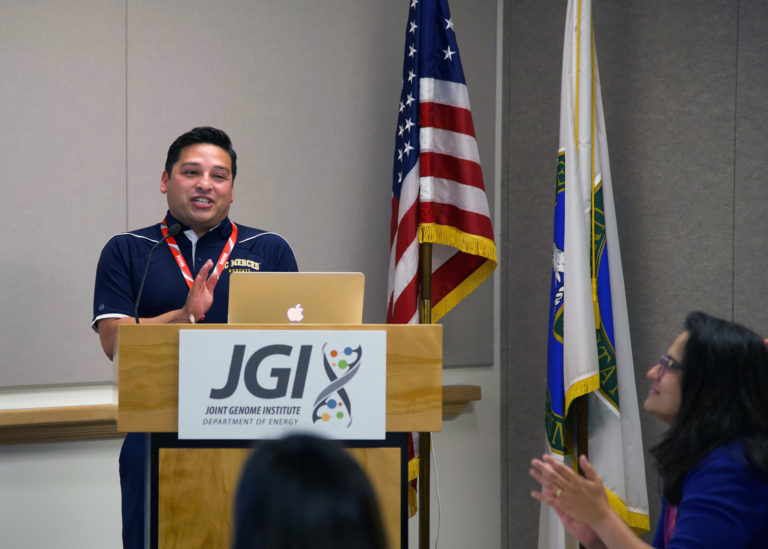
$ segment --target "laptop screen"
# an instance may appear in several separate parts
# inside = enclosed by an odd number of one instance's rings
[[[365,274],[357,272],[235,272],[230,275],[229,290],[228,323],[247,323],[270,324],[292,323],[309,324],[362,324]]]

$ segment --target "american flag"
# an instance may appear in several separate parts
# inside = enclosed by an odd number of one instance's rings
[[[410,0],[394,159],[387,323],[418,323],[419,243],[433,243],[432,270],[432,321],[439,319],[491,275],[497,264],[495,244],[466,85],[451,17],[446,0]]]

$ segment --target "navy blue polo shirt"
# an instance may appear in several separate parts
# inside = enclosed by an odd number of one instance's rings
[[[150,250],[162,237],[159,224],[114,236],[103,249],[97,267],[94,296],[93,327],[97,329],[96,323],[102,318],[120,318],[134,315],[134,305]],[[237,224],[238,231],[237,240],[223,269],[214,291],[213,305],[206,313],[204,323],[226,323],[228,314],[229,274],[235,271],[297,271],[297,263],[289,244],[279,235]],[[120,453],[120,477],[122,498],[123,544],[126,549],[143,549],[144,527],[145,469],[146,437],[140,433],[128,433]],[[189,289],[168,245],[162,243],[152,255],[138,311],[140,317],[153,317],[182,307],[186,300]],[[194,277],[208,259],[217,262],[232,231],[232,224],[228,218],[199,238],[195,238],[189,227],[182,225],[182,231],[175,238],[182,254]],[[178,221],[168,212],[166,218],[169,227]]]
[[[133,316],[135,301],[150,250],[162,237],[159,224],[114,236],[103,249],[97,267],[94,295],[93,326],[97,330],[96,322],[103,318]],[[215,288],[213,304],[205,315],[204,323],[226,323],[228,314],[229,274],[235,271],[297,271],[297,264],[292,250],[284,238],[277,234],[237,224],[238,233],[237,240]],[[168,245],[164,243],[156,249],[152,255],[138,311],[140,317],[153,317],[182,307],[186,300],[189,289]],[[194,277],[209,258],[216,264],[232,231],[231,221],[227,218],[193,243],[184,233],[189,227],[182,224],[182,231],[174,238]],[[168,212],[166,218],[168,227],[178,222]]]

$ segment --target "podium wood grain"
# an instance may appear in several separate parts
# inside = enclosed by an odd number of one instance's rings
[[[381,330],[387,333],[386,432],[440,431],[442,423],[442,326],[438,325],[140,325],[126,324],[119,327],[116,365],[118,372],[118,430],[122,432],[176,432],[178,427],[178,360],[179,330]],[[240,470],[249,451],[240,449],[160,448],[158,462],[158,545],[160,549],[207,547],[227,547],[231,530],[231,506]],[[350,450],[366,471],[377,493],[391,547],[400,547],[402,510],[400,504],[402,487],[400,448],[379,447]],[[228,368],[229,357],[224,357],[223,370]]]
[[[242,466],[252,450],[246,449],[174,449],[164,448],[159,451],[158,549],[191,549],[229,546],[232,532],[232,506]],[[366,472],[377,495],[390,547],[398,547],[400,535],[400,473],[399,448],[382,448],[370,449],[352,448],[348,450]]]
[[[122,432],[176,432],[178,428],[177,406],[178,396],[178,355],[179,329],[269,330],[382,330],[387,332],[386,432],[440,431],[442,423],[442,325],[232,325],[222,324],[200,325],[145,325],[125,324],[119,326],[119,352],[116,360],[119,374],[118,397],[119,401],[118,430]],[[223,369],[229,368],[227,356]]]

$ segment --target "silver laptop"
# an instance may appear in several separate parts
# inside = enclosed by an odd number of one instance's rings
[[[357,272],[235,272],[230,275],[229,290],[228,323],[290,324],[362,324],[365,274]]]

